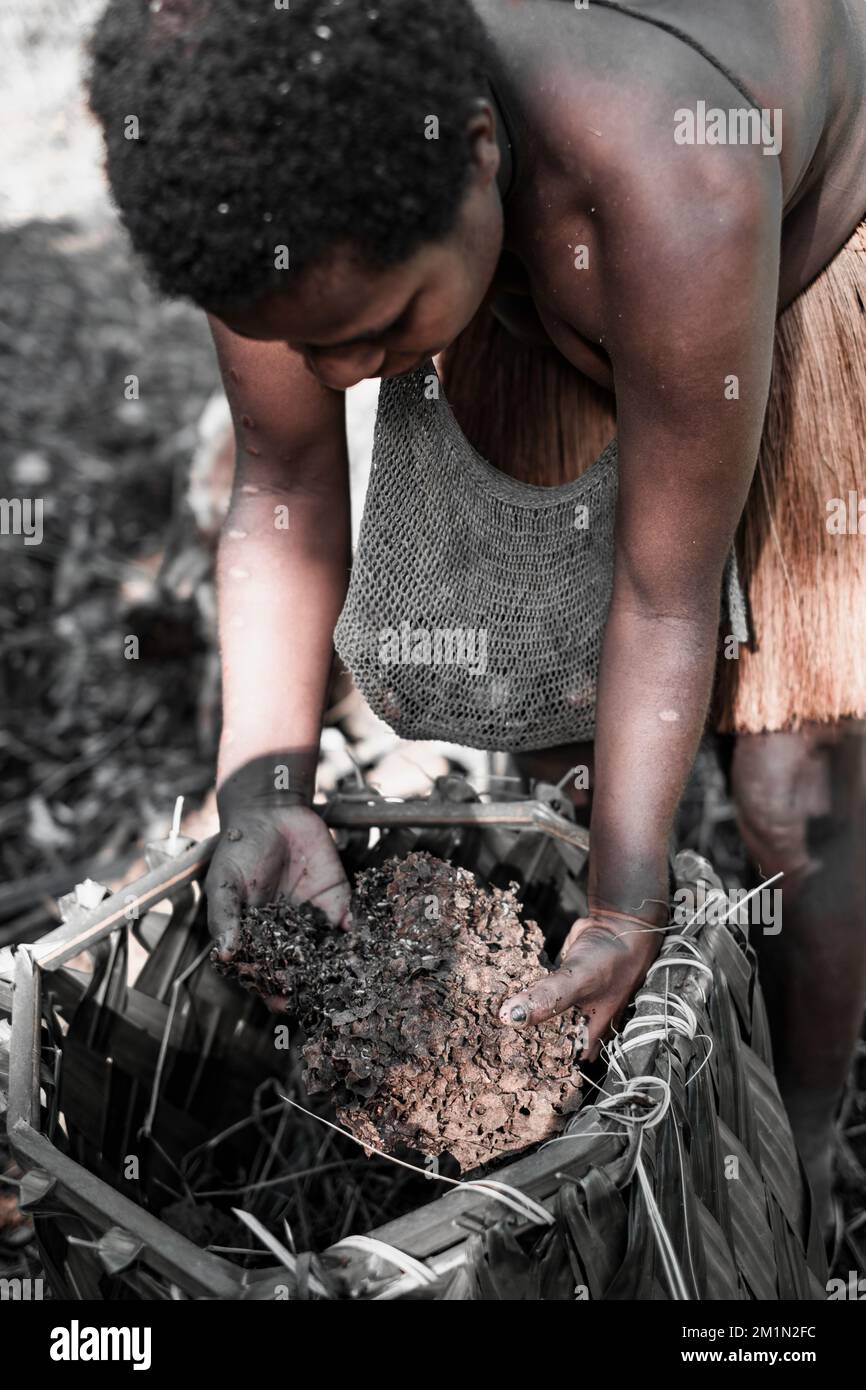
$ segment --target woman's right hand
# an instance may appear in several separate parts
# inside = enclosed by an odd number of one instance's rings
[[[236,948],[241,914],[245,905],[264,905],[283,895],[292,903],[309,902],[320,908],[335,927],[346,929],[350,926],[350,888],[330,832],[319,815],[306,804],[271,806],[253,802],[235,804],[222,818],[223,830],[207,876],[208,924],[220,961],[229,962]],[[280,997],[265,1000],[272,1009],[279,1010],[285,1005]]]
[[[209,317],[235,432],[238,451],[230,509],[220,536],[217,567],[222,688],[223,729],[219,756],[217,802],[222,833],[207,879],[209,922],[219,956],[227,962],[236,948],[240,916],[245,905],[261,905],[281,894],[293,901],[310,900],[337,926],[347,926],[350,891],[329,831],[311,807],[315,786],[321,724],[333,660],[333,633],[346,596],[351,530],[344,392],[328,391],[307,371],[302,356],[281,342],[260,342],[233,332],[221,319]]]

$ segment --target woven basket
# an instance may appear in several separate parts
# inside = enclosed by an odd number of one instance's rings
[[[264,1028],[253,1001],[216,977],[209,964],[202,914],[191,894],[213,851],[212,841],[171,860],[38,943],[0,961],[0,1014],[12,1012],[8,1126],[10,1144],[25,1173],[19,1200],[34,1213],[47,1272],[60,1296],[93,1298],[338,1299],[824,1299],[824,1249],[809,1216],[809,1198],[771,1066],[766,1020],[752,950],[737,926],[694,923],[666,942],[596,1095],[571,1121],[564,1136],[490,1174],[496,1187],[465,1183],[376,1230],[341,1241],[319,1254],[293,1255],[259,1222],[252,1230],[283,1263],[254,1271],[196,1245],[148,1210],[147,1180],[172,1175],[155,1167],[142,1175],[142,1205],[127,1193],[112,1148],[126,1144],[112,1116],[120,1115],[136,1134],[146,1097],[156,1165],[172,1139],[188,1147],[245,1112],[273,1056],[272,1020]],[[481,804],[464,782],[416,804],[335,798],[326,815],[356,846],[369,825],[384,825],[379,853],[411,845],[490,870],[505,856],[510,869],[525,862],[571,917],[579,912],[588,839],[555,801]],[[127,988],[124,957],[132,902],[142,914],[137,935],[153,949],[140,984]],[[686,851],[675,860],[678,887],[720,889],[708,862]],[[148,944],[149,909],[167,897],[175,903],[172,921]],[[93,953],[98,967],[87,993],[68,966],[84,949]],[[73,1021],[65,1035],[56,1028],[59,1013]]]

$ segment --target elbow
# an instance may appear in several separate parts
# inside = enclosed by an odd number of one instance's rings
[[[718,625],[720,617],[724,563],[705,563],[669,562],[662,565],[635,564],[618,560],[615,566],[611,610],[628,612],[645,621],[674,626],[685,625],[701,628]]]

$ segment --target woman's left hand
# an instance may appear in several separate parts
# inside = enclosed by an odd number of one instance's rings
[[[498,1016],[503,1024],[522,1027],[540,1023],[570,1008],[577,1008],[588,1019],[588,1039],[582,1060],[594,1060],[611,1025],[630,1003],[659,951],[666,928],[653,925],[639,918],[607,909],[591,908],[591,916],[577,920],[571,928],[562,948],[559,965],[554,971],[505,1001]]]

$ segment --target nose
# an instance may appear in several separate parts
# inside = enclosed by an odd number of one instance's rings
[[[307,349],[305,355],[309,368],[323,384],[333,389],[344,390],[367,378],[375,376],[380,372],[385,360],[385,349],[374,344],[359,344],[345,349]]]

